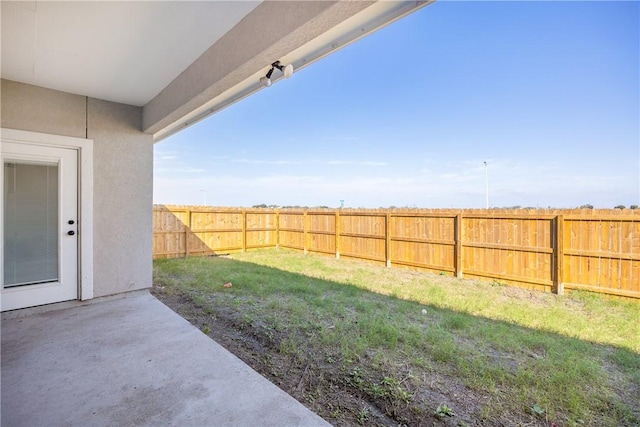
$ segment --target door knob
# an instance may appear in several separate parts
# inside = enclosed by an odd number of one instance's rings
[[[67,234],[72,236],[73,235],[76,233],[72,230],[69,230]]]

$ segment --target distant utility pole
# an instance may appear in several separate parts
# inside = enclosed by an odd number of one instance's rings
[[[489,209],[489,191],[488,176],[488,172],[487,163],[488,162],[484,161],[485,171],[485,180],[486,200],[486,209]]]
[[[204,193],[203,198],[203,206],[206,206],[207,204],[207,194],[206,190],[202,189],[199,191]]]

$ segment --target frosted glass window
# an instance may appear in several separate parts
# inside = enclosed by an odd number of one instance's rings
[[[58,164],[4,162],[4,288],[9,287],[58,281]]]

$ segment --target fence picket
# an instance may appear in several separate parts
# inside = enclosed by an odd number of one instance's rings
[[[636,298],[640,298],[640,210],[456,210],[452,209],[434,210],[358,210],[352,209],[326,210],[221,208],[155,205],[153,211],[153,254],[155,258],[211,255],[264,247],[283,247],[335,256],[368,260],[391,266],[403,266],[463,277],[503,281],[513,285],[560,293],[564,290],[581,289]]]

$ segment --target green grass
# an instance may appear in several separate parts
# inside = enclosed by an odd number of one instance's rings
[[[304,364],[318,366],[338,377],[338,381],[377,403],[387,414],[402,422],[423,414],[434,414],[438,405],[450,407],[461,423],[496,420],[507,425],[556,422],[560,425],[638,425],[640,391],[640,304],[635,301],[614,300],[586,293],[559,296],[443,276],[287,251],[259,250],[224,258],[197,258],[154,261],[154,283],[190,297],[208,310],[231,309],[246,326],[258,323],[279,341],[278,351]],[[448,396],[448,402],[432,402],[432,393]],[[221,287],[226,282],[233,282],[232,288]]]

